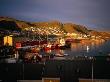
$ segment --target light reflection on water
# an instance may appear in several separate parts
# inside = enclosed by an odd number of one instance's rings
[[[106,41],[99,40],[95,41],[90,41],[78,43],[72,43],[71,48],[72,49],[60,50],[55,50],[51,52],[54,53],[60,52],[66,54],[68,54],[70,56],[105,56],[109,54],[110,52],[110,41]]]

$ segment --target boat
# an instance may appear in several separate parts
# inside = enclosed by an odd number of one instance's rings
[[[46,46],[45,44],[43,48],[45,52],[51,52],[51,46],[53,45],[49,44],[46,44]]]
[[[64,51],[59,49],[57,51],[56,49],[55,57],[64,57]]]
[[[62,38],[63,39],[60,39],[59,49],[62,49],[71,48],[71,43],[65,42],[66,41]]]
[[[70,43],[68,42],[73,43],[77,43],[81,42],[81,39],[68,39],[67,38],[66,43]]]
[[[59,42],[61,44],[58,46],[65,46],[65,41],[62,37]]]
[[[87,52],[89,52],[89,48],[90,49],[88,45],[86,48]]]
[[[59,53],[55,54],[56,57],[64,57],[64,55]]]

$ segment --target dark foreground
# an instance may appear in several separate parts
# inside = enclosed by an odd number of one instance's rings
[[[11,82],[19,80],[42,80],[42,78],[60,78],[60,82],[79,82],[80,77],[81,78],[86,79],[110,79],[110,57],[97,57],[93,60],[88,60],[82,59],[76,60],[72,59],[74,60],[49,60],[44,63],[30,64],[12,63],[14,64],[1,63],[0,66],[0,80],[5,82],[9,81],[8,82],[12,81]]]

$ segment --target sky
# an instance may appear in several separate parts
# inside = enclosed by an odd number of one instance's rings
[[[86,26],[90,29],[95,29],[99,31],[108,31],[110,32],[110,0],[0,0],[0,16],[6,16],[14,18],[31,22],[48,21],[53,20],[57,20],[63,23],[69,22]]]

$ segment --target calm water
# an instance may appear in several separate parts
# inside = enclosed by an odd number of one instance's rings
[[[60,50],[50,51],[55,54],[55,53],[60,52],[66,54],[68,54],[70,56],[108,56],[106,55],[110,54],[110,41],[98,41],[94,42],[90,42],[78,43],[72,43],[72,46],[71,47],[73,48],[64,50]]]

